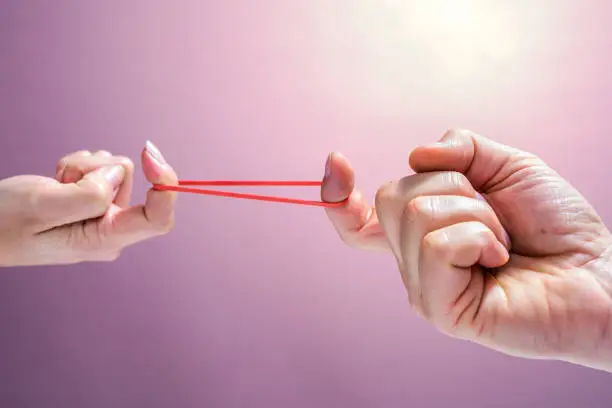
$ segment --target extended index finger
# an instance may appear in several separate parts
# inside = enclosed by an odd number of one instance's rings
[[[326,169],[321,190],[321,199],[326,202],[340,202],[346,200],[346,205],[339,208],[326,208],[326,212],[332,224],[344,242],[357,248],[375,250],[388,250],[387,240],[379,223],[376,212],[368,203],[360,192],[354,189],[355,183],[354,171],[346,158],[339,153],[331,153],[326,164]]]

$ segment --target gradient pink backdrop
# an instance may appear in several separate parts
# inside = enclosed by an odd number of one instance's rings
[[[612,3],[605,1],[480,1],[487,28],[462,38],[454,25],[441,26],[425,1],[324,0],[122,1],[4,1],[0,3],[0,178],[23,173],[52,174],[58,158],[78,149],[105,149],[137,159],[146,138],[156,142],[183,178],[320,178],[327,151],[341,150],[354,162],[360,187],[371,197],[380,183],[408,174],[407,155],[418,144],[434,141],[450,126],[462,126],[539,154],[578,187],[609,222],[612,218],[610,184],[610,108],[612,101]],[[560,363],[519,360],[441,336],[411,312],[392,257],[352,251],[339,242],[321,210],[205,197],[180,196],[176,229],[168,236],[128,249],[117,263],[64,267],[5,269],[0,272],[0,407],[481,407],[602,407],[612,405],[612,376]],[[135,201],[142,200],[147,186],[139,173]],[[315,198],[318,191],[289,192]]]

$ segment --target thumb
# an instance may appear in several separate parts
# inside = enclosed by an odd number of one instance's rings
[[[37,210],[43,225],[40,227],[44,230],[88,219],[100,217],[106,213],[112,203],[115,192],[123,182],[125,175],[125,168],[121,165],[115,165],[100,168],[86,174],[78,182],[67,184],[57,183],[37,194]]]
[[[324,202],[341,202],[346,200],[346,204],[339,208],[327,208],[326,213],[335,229],[344,242],[355,247],[374,250],[388,250],[385,234],[382,230],[376,213],[360,192],[355,189],[355,173],[347,159],[341,153],[332,153],[328,157],[321,189],[321,197]]]
[[[120,240],[122,246],[126,246],[170,231],[174,225],[174,213],[177,196],[176,192],[158,190],[151,188],[147,193],[146,200],[144,204],[134,206],[116,213],[113,222],[113,235]],[[178,185],[178,178],[174,170],[167,162],[161,152],[152,142],[148,141],[141,155],[143,172],[148,182],[155,184]]]
[[[414,171],[418,173],[436,171],[455,171],[464,174],[476,190],[486,192],[497,185],[508,179],[511,175],[527,165],[544,165],[535,155],[498,143],[468,130],[452,129],[447,131],[439,142],[429,145],[416,148],[410,155],[410,165]]]
[[[345,200],[350,196],[354,189],[355,183],[355,177],[353,169],[344,156],[339,153],[331,153],[326,161],[325,170],[321,191],[321,198],[326,202],[340,202]]]

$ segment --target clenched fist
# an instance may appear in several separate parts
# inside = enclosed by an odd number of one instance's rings
[[[164,234],[172,228],[176,193],[150,190],[143,205],[130,206],[130,200],[134,167],[130,159],[103,151],[96,152],[80,151],[64,157],[57,166],[55,178],[36,176],[16,176],[0,181],[0,266],[15,266],[69,264],[87,261],[107,261],[116,259],[124,248],[137,242]],[[147,180],[152,183],[177,184],[176,174],[153,144],[148,143],[142,154],[142,167]]]
[[[612,372],[612,236],[596,212],[574,188],[536,156],[495,142],[469,131],[449,130],[439,142],[415,149],[410,156],[410,164],[416,174],[385,184],[377,192],[374,209],[369,206],[359,192],[354,190],[354,173],[347,160],[340,154],[330,154],[321,193],[323,200],[330,202],[349,200],[344,208],[325,210],[343,241],[357,248],[390,251],[395,257],[412,306],[417,313],[447,335],[478,343],[514,356],[563,360]]]

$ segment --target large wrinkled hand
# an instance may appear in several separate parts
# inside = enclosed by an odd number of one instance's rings
[[[176,193],[150,190],[144,205],[129,206],[134,166],[128,158],[114,155],[104,151],[93,153],[82,151],[64,157],[58,164],[55,179],[38,176],[17,176],[0,181],[0,265],[11,266],[69,264],[87,261],[108,261],[116,259],[124,248],[137,242],[166,233],[172,228]],[[147,180],[152,183],[177,184],[176,174],[166,162],[157,148],[149,142],[142,153],[142,166]]]
[[[541,160],[533,155],[492,141],[468,131],[451,130],[437,143],[415,149],[410,156],[410,165],[417,174],[383,185],[376,194],[375,209],[371,209],[359,193],[354,190],[354,173],[347,160],[339,154],[332,154],[329,159],[322,189],[322,200],[335,202],[350,198],[345,208],[327,210],[330,219],[344,241],[355,247],[391,251],[395,256],[413,308],[442,332],[457,338],[468,340],[513,355],[531,358],[557,359],[612,371],[612,236],[596,212],[578,192]]]

